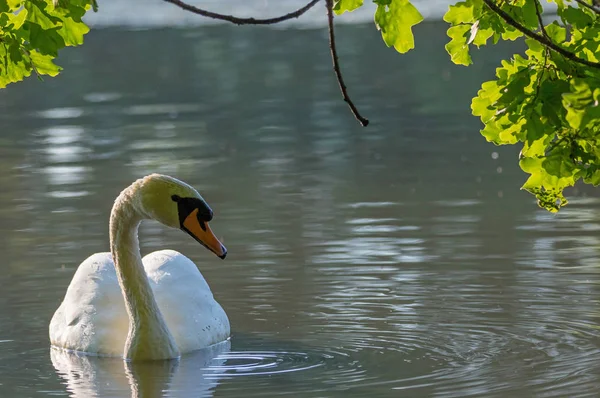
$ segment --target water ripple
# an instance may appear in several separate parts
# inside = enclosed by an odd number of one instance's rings
[[[225,365],[210,368],[216,372],[214,377],[228,377],[245,376],[268,375],[301,371],[317,368],[325,365],[326,361],[335,358],[327,354],[321,354],[313,355],[303,352],[277,352],[256,351],[252,352],[233,352],[221,355],[217,358],[225,361]]]

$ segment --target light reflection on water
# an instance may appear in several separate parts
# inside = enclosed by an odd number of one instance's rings
[[[135,68],[115,68],[110,79],[86,78],[88,71],[100,77],[104,69],[94,61],[106,42],[114,42],[113,32],[105,31],[90,39],[80,60],[84,66],[67,65],[70,73],[39,86],[29,81],[21,87],[32,96],[21,99],[21,90],[7,91],[9,114],[0,116],[0,123],[9,126],[0,137],[0,248],[3,254],[0,276],[0,396],[70,395],[75,396],[326,396],[455,397],[478,396],[594,396],[600,385],[598,322],[600,200],[585,191],[557,216],[537,209],[529,196],[517,189],[525,178],[516,167],[514,149],[491,147],[478,137],[476,120],[455,110],[456,96],[467,98],[484,77],[450,68],[450,81],[437,81],[435,100],[428,93],[433,79],[449,67],[430,58],[430,49],[403,59],[371,44],[381,39],[356,26],[343,31],[355,45],[351,52],[382,60],[380,80],[352,86],[378,122],[365,131],[356,126],[337,97],[335,83],[317,67],[301,68],[319,63],[319,31],[304,31],[307,52],[252,47],[249,51],[264,51],[264,57],[250,57],[243,63],[223,63],[205,50],[268,42],[269,30],[253,31],[257,42],[231,35],[227,27],[195,31],[130,32],[133,42],[153,43],[165,53],[158,69],[137,52],[136,44],[121,43]],[[80,261],[93,252],[108,250],[108,216],[113,198],[134,179],[151,172],[170,173],[196,186],[215,210],[214,231],[230,249],[226,262],[219,262],[180,233],[148,221],[140,232],[143,252],[169,247],[183,252],[197,262],[232,320],[232,346],[208,355],[198,353],[177,362],[134,367],[117,360],[60,355],[48,348],[47,325]],[[373,63],[350,57],[348,68],[368,76]],[[443,31],[430,24],[433,47]],[[163,81],[161,73],[174,69],[182,74]],[[292,41],[291,32],[278,32],[284,42]]]

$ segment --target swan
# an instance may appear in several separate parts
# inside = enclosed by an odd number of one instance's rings
[[[156,251],[141,258],[137,233],[142,219],[154,219],[168,227],[181,229],[223,260],[228,252],[211,230],[208,223],[213,217],[212,210],[196,190],[182,181],[166,175],[152,174],[134,182],[120,193],[113,205],[110,217],[110,252],[93,254],[80,264],[66,292],[64,299],[56,311],[49,325],[49,335],[52,346],[73,351],[104,356],[117,356],[129,360],[154,360],[178,358],[181,354],[197,350],[227,340],[230,334],[230,323],[221,305],[215,300],[208,284],[194,263],[187,257],[173,250]]]

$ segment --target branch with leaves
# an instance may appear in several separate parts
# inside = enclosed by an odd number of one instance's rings
[[[600,15],[600,9],[598,9],[595,5],[587,3],[585,0],[575,0],[578,4],[591,10],[595,13],[599,15]]]
[[[40,79],[44,76],[56,76],[62,69],[54,63],[54,59],[63,47],[82,45],[84,35],[89,32],[89,28],[82,22],[81,17],[94,5],[87,0],[54,1],[50,0],[0,0],[0,88],[4,88],[8,84],[20,81],[34,73]]]
[[[472,113],[483,122],[482,135],[489,141],[499,145],[519,143],[523,146],[519,162],[522,169],[530,175],[522,188],[537,196],[539,205],[551,211],[557,211],[567,203],[562,190],[580,181],[595,185],[600,185],[600,8],[595,0],[550,0],[556,2],[558,19],[544,25],[541,0],[464,0],[450,6],[443,19],[451,25],[447,32],[450,40],[445,47],[452,61],[459,65],[471,65],[471,49],[503,40],[513,41],[524,37],[528,48],[524,55],[517,54],[503,62],[496,70],[497,79],[484,83],[471,104]],[[84,35],[89,30],[80,18],[90,9],[96,9],[96,0],[0,0],[0,88],[34,74],[55,76],[61,68],[52,62],[63,47],[82,44]],[[424,19],[410,0],[371,0],[376,6],[374,21],[386,45],[404,53],[414,48],[413,27]],[[330,50],[334,72],[344,100],[358,121],[365,127],[369,121],[362,117],[351,99],[344,81],[337,52],[333,18],[364,6],[364,0],[325,0],[327,15]],[[270,25],[300,17],[317,4],[320,0],[311,0],[301,8],[274,18],[245,18],[208,11],[180,0],[164,0],[182,9],[195,14],[240,25]]]
[[[521,168],[530,175],[522,188],[535,195],[540,206],[554,213],[568,203],[562,191],[580,181],[596,185],[600,184],[600,109],[600,51],[600,17],[591,7],[577,7],[561,2],[557,2],[559,19],[568,29],[555,20],[545,25],[542,18],[542,7],[538,0],[511,2],[484,0],[468,0],[450,7],[444,18],[453,25],[448,32],[452,40],[446,47],[455,63],[466,65],[471,64],[470,45],[483,46],[491,39],[495,43],[501,40],[515,40],[526,35],[527,50],[524,57],[518,54],[497,68],[495,81],[485,82],[472,103],[473,114],[480,117],[483,124],[482,134],[488,141],[501,145],[522,143],[523,147],[519,161]]]
[[[520,23],[491,0],[483,0],[485,4],[508,24],[532,39],[536,40],[541,44],[571,60],[590,67],[600,68],[600,62],[590,61],[579,57],[573,52],[565,49],[553,42],[547,34],[540,35],[532,31]],[[531,0],[535,4],[536,14],[541,6],[540,7],[538,0]],[[546,32],[542,23],[541,28],[542,32]]]

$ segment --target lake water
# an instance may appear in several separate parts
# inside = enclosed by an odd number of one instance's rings
[[[284,30],[222,26],[148,30],[100,29],[90,34],[85,45],[59,57],[65,73],[41,83],[33,79],[0,91],[0,375],[0,397],[243,397],[594,397],[600,387],[600,300],[600,203],[597,190],[579,188],[571,193],[572,203],[557,216],[538,209],[532,197],[518,189],[527,177],[517,167],[518,148],[494,147],[479,136],[479,121],[470,115],[469,102],[482,82],[491,78],[498,61],[521,47],[504,45],[475,54],[475,65],[467,69],[451,65],[444,51],[445,25],[427,22],[418,28],[417,50],[403,57],[386,48],[372,25],[340,26],[338,46],[346,81],[357,106],[373,123],[367,128],[360,127],[341,100],[331,68],[324,29]],[[230,250],[226,261],[219,260],[182,233],[147,221],[140,232],[143,253],[172,247],[196,261],[232,321],[231,343],[172,362],[134,365],[119,360],[69,356],[49,349],[47,326],[78,264],[91,253],[108,250],[108,218],[113,198],[136,178],[154,172],[171,174],[196,186],[216,212],[212,227]]]

